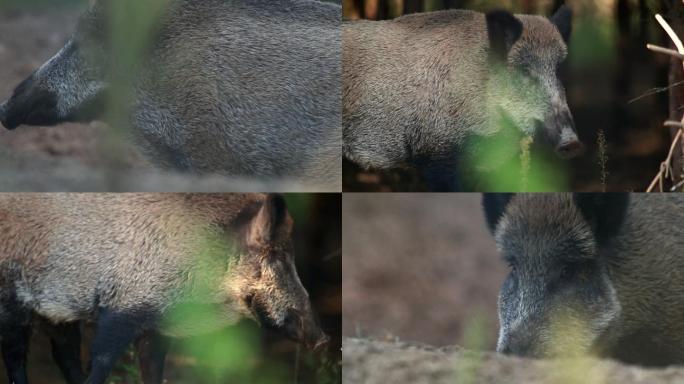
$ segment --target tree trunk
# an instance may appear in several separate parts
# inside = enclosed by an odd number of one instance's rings
[[[421,0],[405,0],[404,5],[404,14],[407,14],[421,12],[423,8],[423,1]]]
[[[682,60],[672,57],[670,66],[669,79],[670,90],[669,94],[670,98],[669,108],[670,112],[670,119],[674,121],[681,121],[684,114],[684,87],[673,85],[684,81],[684,73]],[[681,2],[677,0],[673,0],[671,6],[669,16],[669,22],[675,32],[680,38],[684,38],[684,7]],[[676,149],[673,158],[673,167],[675,179],[675,183],[680,183],[684,174],[684,139]],[[671,132],[673,139],[680,128],[672,128]],[[678,49],[671,42],[671,49]]]

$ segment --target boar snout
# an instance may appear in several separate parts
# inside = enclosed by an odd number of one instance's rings
[[[14,130],[21,125],[27,124],[32,125],[50,125],[58,114],[57,107],[57,97],[51,92],[46,90],[35,84],[32,76],[26,80],[15,89],[13,96],[0,107],[0,121],[4,127],[10,130]]]
[[[293,310],[289,310],[284,320],[282,330],[288,337],[303,344],[308,348],[312,350],[317,351],[324,349],[328,344],[330,339],[321,329],[316,320],[302,315],[299,311]]]
[[[7,102],[0,104],[0,124],[3,124],[1,125],[6,126],[6,118]]]
[[[552,139],[551,141],[556,143],[555,150],[558,156],[564,159],[570,159],[578,156],[583,152],[584,146],[577,135],[573,119],[568,110],[568,112],[560,114],[560,118],[553,122],[548,122],[547,124],[554,128],[552,129],[553,133],[550,134]]]
[[[556,151],[560,157],[566,159],[570,159],[576,157],[582,153],[584,149],[584,146],[578,138],[576,134],[573,133],[572,136],[569,137],[560,142],[556,149]]]
[[[508,335],[502,339],[497,347],[497,352],[504,354],[525,357],[541,357],[543,355],[531,336],[532,335],[523,335],[517,332],[515,332]]]

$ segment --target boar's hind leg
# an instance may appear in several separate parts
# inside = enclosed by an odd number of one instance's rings
[[[24,309],[20,308],[18,304],[14,303],[3,308],[6,312],[3,320],[0,324],[0,346],[2,350],[2,354],[10,384],[24,384],[28,382],[26,369],[28,349],[31,330],[31,324],[30,313]]]
[[[101,309],[98,316],[96,330],[92,344],[89,366],[90,366],[89,373],[86,383],[91,384],[101,384],[105,382],[116,362],[122,356],[126,349],[137,337],[147,318],[136,314],[115,312],[107,309]]]
[[[136,345],[136,349],[138,356],[142,380],[143,384],[159,384],[163,382],[163,372],[165,359],[170,343],[169,339],[156,332],[150,331],[140,337]]]
[[[79,384],[84,382],[84,375],[82,370],[80,349],[81,345],[81,339],[79,325],[77,322],[62,324],[50,324],[46,326],[50,337],[52,348],[52,355],[68,384]]]
[[[450,161],[426,159],[424,160],[416,161],[416,167],[422,175],[425,181],[428,191],[433,192],[457,192],[461,190],[461,186],[458,179],[457,165],[456,161]]]

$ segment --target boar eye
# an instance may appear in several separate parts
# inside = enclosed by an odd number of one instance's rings
[[[246,305],[249,307],[251,307],[253,302],[254,296],[253,294],[250,294],[246,296],[244,300]]]

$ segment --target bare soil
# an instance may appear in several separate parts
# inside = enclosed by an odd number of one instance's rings
[[[524,359],[493,354],[468,351],[457,347],[437,348],[413,343],[372,341],[364,339],[345,339],[343,343],[343,383],[386,384],[384,383],[405,384],[476,383],[480,384],[509,383],[541,384],[548,383],[652,384],[681,383],[684,377],[684,368],[672,368],[653,370],[623,365],[612,361],[587,359],[550,361]]]
[[[344,194],[343,199],[343,335],[348,336],[369,335],[378,338],[398,338],[418,341],[440,346],[463,343],[466,330],[485,321],[483,345],[491,349],[495,344],[498,324],[496,304],[499,287],[506,272],[506,267],[497,254],[493,239],[486,228],[481,208],[479,194]]]

